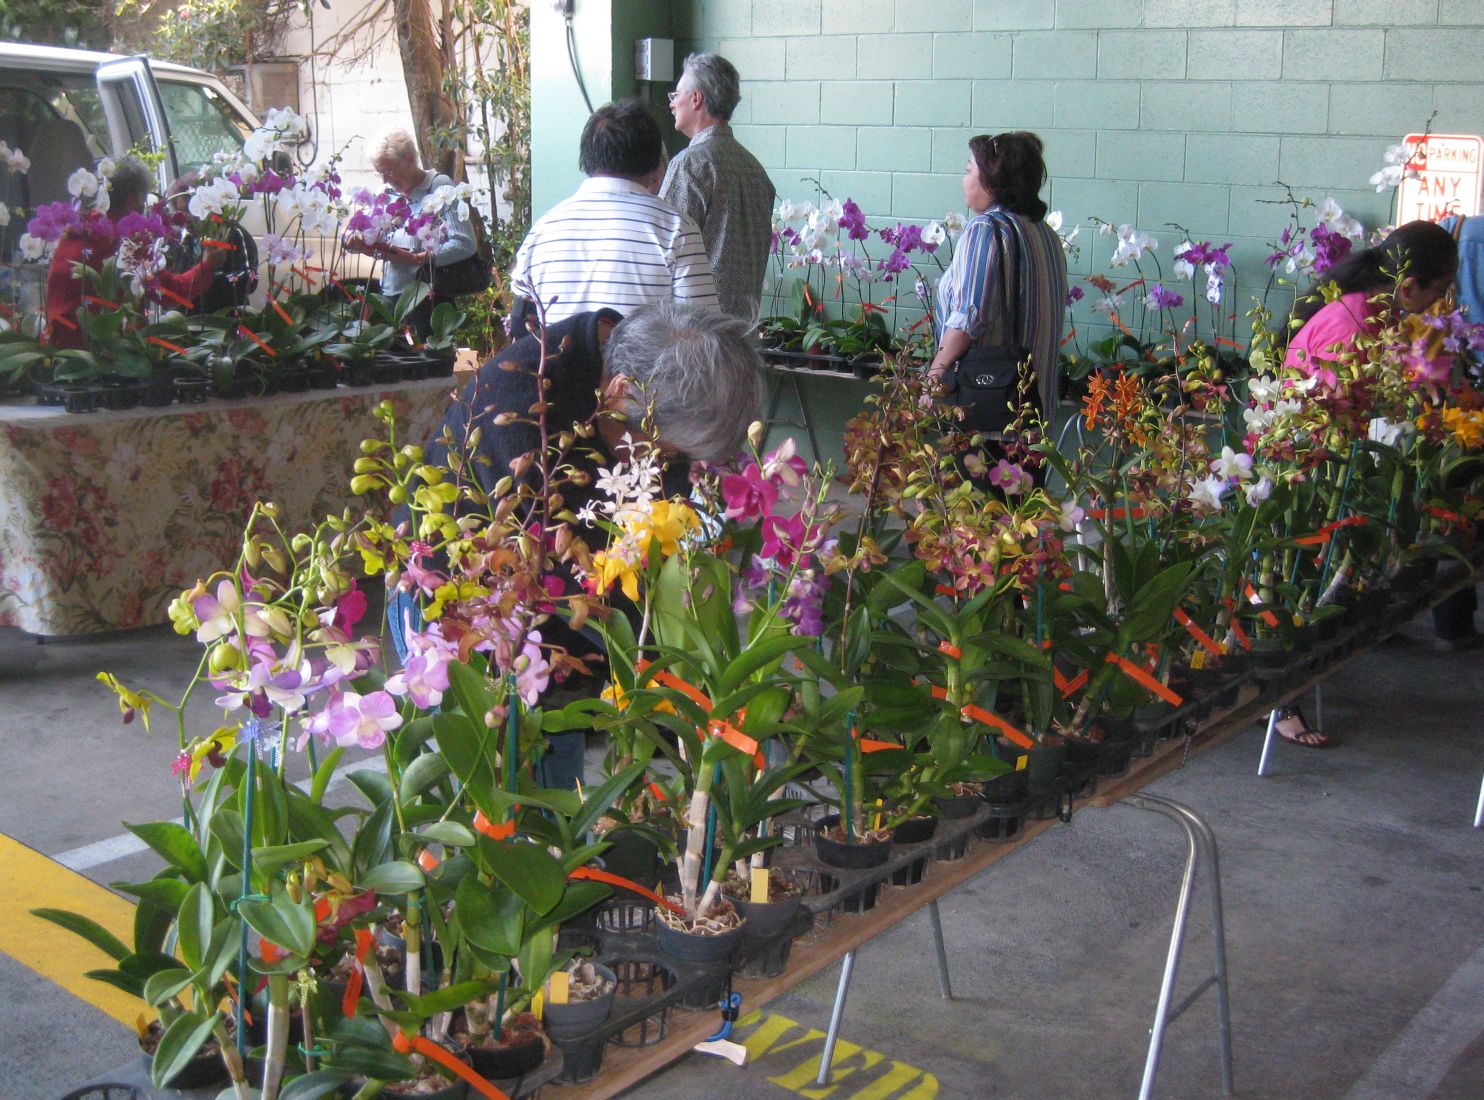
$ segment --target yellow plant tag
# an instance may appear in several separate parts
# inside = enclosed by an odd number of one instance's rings
[[[538,990],[531,1000],[530,1005],[530,1010],[532,1014],[536,1016],[538,1020],[544,1019],[544,1011],[545,999],[543,990]]]
[[[751,890],[750,901],[755,904],[768,904],[770,884],[770,873],[768,868],[752,868],[751,873]]]
[[[1295,613],[1292,617],[1293,625],[1296,627],[1302,627],[1306,624],[1304,618],[1300,613]]]
[[[1028,755],[1023,754],[1017,758],[1015,769],[1017,771],[1026,770],[1028,763]]]
[[[1218,642],[1218,648],[1221,654],[1225,655],[1229,652],[1228,645],[1224,642]]]
[[[550,1003],[556,1005],[563,1005],[569,1002],[570,975],[565,971],[556,971],[549,977],[547,995]]]
[[[1208,652],[1204,649],[1198,649],[1190,656],[1190,667],[1193,669],[1204,669],[1206,662]]]

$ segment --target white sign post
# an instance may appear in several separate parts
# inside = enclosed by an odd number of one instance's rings
[[[1409,157],[1407,168],[1399,188],[1397,224],[1417,220],[1438,221],[1451,215],[1476,216],[1481,210],[1481,186],[1484,182],[1484,137],[1462,135],[1408,134],[1403,141]]]

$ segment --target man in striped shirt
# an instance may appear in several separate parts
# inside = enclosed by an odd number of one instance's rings
[[[672,159],[660,190],[661,197],[694,219],[700,226],[717,284],[720,305],[723,311],[753,323],[757,320],[772,231],[771,221],[775,189],[760,161],[734,138],[729,121],[741,95],[738,71],[727,59],[715,54],[692,54],[686,58],[681,76],[668,100],[677,130],[690,139],[690,144]]]
[[[517,255],[512,281],[526,308],[518,302],[512,318],[512,335],[523,336],[539,302],[547,324],[606,307],[625,314],[643,305],[673,300],[712,309],[718,306],[716,288],[700,230],[691,218],[655,197],[666,167],[659,125],[637,99],[599,107],[588,120],[581,137],[580,166],[588,177],[574,195],[558,204],[534,224]]]

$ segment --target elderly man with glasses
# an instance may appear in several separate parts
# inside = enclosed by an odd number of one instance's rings
[[[716,54],[692,54],[686,58],[676,89],[668,97],[677,130],[691,140],[689,146],[677,154],[668,167],[659,196],[699,224],[723,311],[751,322],[758,316],[762,285],[768,258],[775,188],[759,161],[734,138],[729,121],[740,97],[738,72],[730,62]]]

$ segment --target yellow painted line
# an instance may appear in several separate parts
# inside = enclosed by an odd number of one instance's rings
[[[115,966],[110,957],[70,931],[30,914],[32,908],[64,909],[86,915],[118,937],[126,946],[133,942],[134,904],[5,835],[0,833],[0,951],[132,1029],[144,1008],[143,1002],[111,986],[83,976],[85,971]]]

